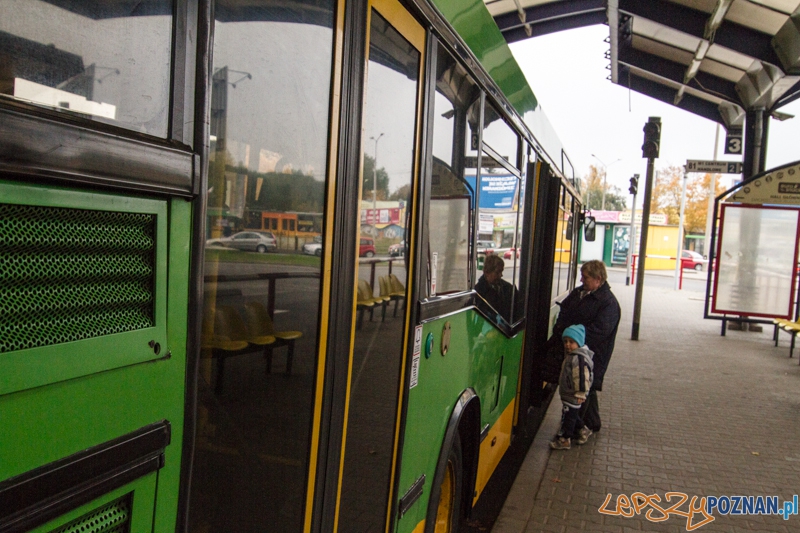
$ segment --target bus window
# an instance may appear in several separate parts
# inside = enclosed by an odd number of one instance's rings
[[[355,333],[352,346],[345,447],[343,455],[339,505],[339,531],[385,531],[391,491],[398,423],[398,410],[406,330],[406,308],[398,310],[398,305],[407,298],[413,263],[387,258],[388,247],[411,237],[411,228],[407,228],[405,212],[413,199],[412,192],[415,181],[417,146],[416,124],[422,54],[419,48],[424,40],[424,31],[412,20],[402,18],[397,26],[396,12],[383,13],[384,5],[376,3],[370,15],[368,64],[362,141],[363,169],[361,224],[357,249],[360,257],[354,281],[357,285]],[[378,163],[372,176],[366,164],[368,155]],[[397,207],[387,207],[389,200],[377,203],[379,197],[396,199]],[[378,180],[378,171],[383,171],[386,180]],[[378,157],[379,139],[385,143]],[[372,193],[376,188],[380,187],[373,201]],[[373,236],[365,236],[369,228]]]
[[[478,238],[492,241],[495,245],[493,252],[503,260],[503,281],[508,282],[512,287],[505,286],[512,296],[503,299],[505,309],[494,309],[508,322],[513,321],[512,314],[519,315],[522,310],[512,313],[513,302],[520,304],[516,294],[518,248],[516,236],[517,232],[520,184],[520,172],[517,166],[519,161],[519,137],[504,120],[492,104],[486,103],[484,113],[484,126],[481,147],[478,200]],[[481,266],[480,260],[478,266],[479,270]]]
[[[329,1],[297,2],[287,6],[268,3],[244,7],[236,0],[218,0],[215,4],[210,133],[213,141],[209,156],[207,225],[215,239],[221,227],[231,228],[234,234],[246,230],[248,212],[268,213],[263,220],[274,246],[268,254],[218,247],[205,249],[205,292],[201,354],[199,366],[196,442],[189,508],[189,531],[284,532],[303,531],[307,484],[315,429],[311,419],[316,399],[317,353],[322,292],[320,256],[292,254],[296,242],[277,231],[279,217],[285,226],[298,210],[323,214],[327,176],[328,128],[331,82],[334,3]],[[290,41],[304,46],[286,46]]]
[[[474,190],[464,179],[464,156],[460,136],[465,134],[469,107],[479,95],[478,89],[461,64],[457,62],[445,48],[439,46],[437,52],[437,81],[434,105],[433,152],[431,183],[430,217],[426,229],[436,228],[428,233],[429,251],[429,265],[432,270],[429,276],[429,296],[467,290],[470,288],[469,260],[469,245],[472,233],[472,206],[474,202]]]
[[[168,132],[168,120],[173,18],[173,0],[155,0],[144,3],[132,2],[65,2],[70,8],[58,7],[62,2],[31,0],[23,2],[0,2],[0,48],[3,52],[3,64],[0,70],[0,96],[32,103],[165,138]]]

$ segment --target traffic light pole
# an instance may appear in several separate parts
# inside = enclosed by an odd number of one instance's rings
[[[635,230],[635,211],[637,192],[633,187],[633,196],[631,212],[631,217],[629,233],[629,242],[626,269],[626,286],[631,285],[632,262],[633,250],[636,241]]]
[[[629,238],[626,268],[626,286],[631,285],[632,263],[633,250],[636,241],[635,234],[635,214],[636,198],[638,187],[639,174],[634,174],[634,176],[630,178],[630,184],[629,191],[633,196],[631,212],[631,217],[629,233]]]
[[[639,340],[639,331],[646,258],[646,254],[651,200],[654,169],[654,158],[648,158],[646,178],[645,179],[645,190],[643,200],[643,208],[639,252],[639,260],[637,266],[633,321],[632,327],[631,340]]]
[[[659,155],[659,149],[661,121],[660,117],[650,117],[644,128],[644,143],[642,147],[644,157],[648,159],[643,202],[643,210],[639,251],[639,258],[636,282],[633,320],[632,327],[631,340],[638,340],[640,323],[641,309],[644,280],[649,220],[653,185],[654,161]]]

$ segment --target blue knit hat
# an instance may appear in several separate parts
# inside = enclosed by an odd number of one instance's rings
[[[584,346],[585,340],[585,329],[583,325],[578,324],[576,325],[571,325],[565,329],[562,335],[562,339],[567,337],[573,340],[580,346]]]

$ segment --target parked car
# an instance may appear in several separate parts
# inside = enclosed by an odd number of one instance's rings
[[[388,252],[391,257],[395,257],[404,256],[405,252],[405,244],[404,240],[399,243],[393,244],[389,246]]]
[[[303,253],[320,257],[322,254],[322,236],[316,236],[313,238],[313,242],[304,244],[302,248]]]
[[[277,248],[277,240],[272,232],[249,231],[244,231],[233,234],[232,236],[208,240],[206,245],[219,245],[245,251],[255,251],[260,253],[264,253],[268,251],[275,251]]]
[[[516,253],[516,258],[520,258],[520,253],[519,249],[513,248],[511,248],[504,253],[503,256],[504,259],[509,260],[512,258],[512,253],[513,255],[515,251]]]
[[[376,254],[374,243],[374,239],[370,237],[361,236],[359,246],[359,257],[372,257]]]
[[[682,253],[682,269],[693,269],[698,272],[703,270],[704,266],[708,261],[703,256],[696,252],[687,250],[683,250]]]

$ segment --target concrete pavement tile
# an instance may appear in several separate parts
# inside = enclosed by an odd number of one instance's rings
[[[516,519],[506,516],[502,517],[499,517],[492,529],[492,533],[524,533],[528,523],[527,519]]]

